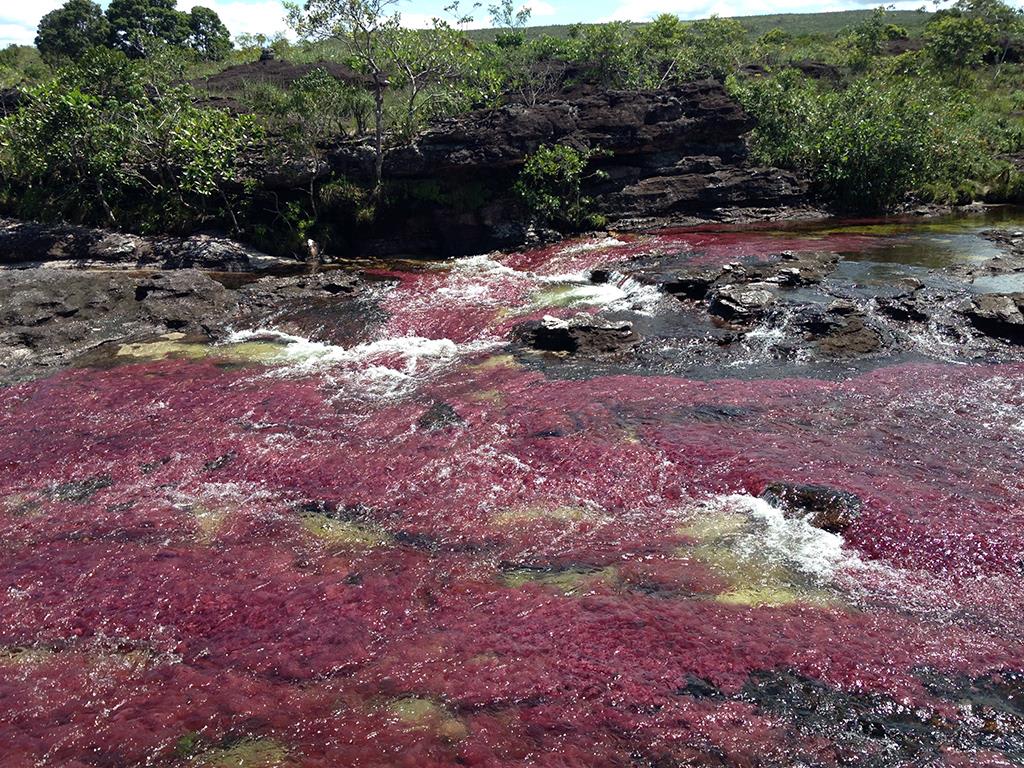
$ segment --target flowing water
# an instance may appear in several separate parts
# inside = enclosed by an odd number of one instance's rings
[[[1024,365],[1009,359],[955,360],[923,342],[891,358],[853,365],[771,357],[772,327],[747,334],[738,358],[712,366],[677,300],[630,276],[628,264],[669,256],[677,262],[717,264],[792,250],[843,253],[835,280],[856,294],[895,274],[942,281],[941,268],[990,259],[996,249],[976,234],[985,221],[687,232],[572,242],[529,252],[462,259],[443,265],[370,269],[367,326],[344,337],[315,328],[240,328],[216,345],[171,336],[121,346],[103,360],[0,391],[0,766],[33,766],[489,766],[1004,766],[1024,764]],[[632,319],[648,341],[639,362],[598,362],[529,354],[509,342],[518,323],[582,311]],[[759,499],[768,483],[818,483],[859,496],[861,516],[839,536]],[[610,279],[596,286],[587,277],[596,266],[612,268]],[[318,310],[330,329],[330,303]]]

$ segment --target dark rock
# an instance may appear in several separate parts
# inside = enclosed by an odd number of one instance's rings
[[[417,422],[418,429],[432,431],[441,430],[450,427],[460,427],[466,425],[464,421],[450,404],[439,401],[432,404],[422,415]]]
[[[803,59],[792,63],[793,67],[809,78],[834,81],[839,81],[842,77],[842,73],[840,69],[834,65],[819,60]]]
[[[757,411],[748,407],[717,404],[700,404],[693,407],[690,412],[695,420],[707,423],[717,423],[745,419]]]
[[[81,480],[65,482],[53,486],[48,489],[48,495],[56,501],[72,503],[86,503],[99,491],[114,484],[111,477],[106,475],[99,475]]]
[[[740,698],[756,706],[759,711],[789,720],[803,733],[825,738],[842,746],[845,752],[858,757],[851,765],[880,766],[930,765],[937,761],[945,745],[956,743],[961,734],[955,732],[953,724],[936,716],[928,710],[903,704],[881,694],[853,693],[831,687],[819,681],[785,670],[754,672],[745,685]],[[793,754],[792,765],[815,764],[815,759],[804,760]]]
[[[975,297],[965,313],[976,328],[983,333],[1016,344],[1024,344],[1024,292],[1013,294],[987,294]]]
[[[723,273],[721,269],[708,267],[691,267],[674,272],[661,283],[661,289],[668,294],[687,299],[698,300],[704,299],[711,288]]]
[[[213,460],[207,462],[203,465],[206,471],[216,471],[230,464],[237,457],[237,453],[234,451],[230,451]]]
[[[527,323],[517,328],[517,334],[522,341],[532,348],[541,351],[585,355],[608,355],[629,351],[641,341],[631,322],[620,322],[610,321],[587,314],[581,314],[569,320],[546,317],[538,322]]]
[[[122,267],[165,269],[194,268],[227,272],[246,271],[283,265],[291,263],[263,254],[228,239],[206,235],[196,235],[189,237],[147,237],[76,226],[49,226],[0,218],[0,267],[9,266],[25,267],[43,264],[65,267],[117,266]]]
[[[822,485],[775,482],[766,486],[760,497],[773,506],[782,510],[787,517],[808,517],[811,525],[833,533],[841,533],[848,529],[859,517],[864,503],[854,494]]]
[[[776,297],[769,291],[755,285],[729,285],[718,288],[711,295],[709,303],[709,312],[728,321],[741,322],[748,322],[763,316],[777,303]]]
[[[838,299],[826,307],[819,305],[808,305],[799,307],[795,314],[796,324],[806,332],[806,340],[812,342],[819,353],[828,357],[843,358],[872,354],[881,351],[884,346],[882,332],[871,325],[868,319],[855,303]]]
[[[878,297],[875,301],[878,311],[889,318],[902,322],[926,322],[929,318],[929,314],[926,310],[924,303],[911,296],[898,296],[894,297]]]
[[[725,698],[720,689],[710,682],[702,678],[697,677],[693,675],[687,675],[685,684],[676,690],[676,695],[687,696],[702,699],[720,700]]]
[[[741,211],[760,216],[807,203],[808,184],[790,172],[759,167],[750,160],[743,136],[753,127],[753,120],[719,83],[708,79],[660,90],[638,91],[583,89],[548,98],[534,105],[510,104],[441,121],[417,137],[412,144],[388,152],[383,170],[399,196],[390,208],[380,208],[378,222],[347,234],[346,250],[363,255],[460,255],[520,245],[529,231],[530,217],[510,192],[524,160],[542,145],[558,143],[603,151],[592,163],[604,174],[589,176],[584,189],[613,227],[626,228],[696,218],[721,220]],[[373,180],[374,153],[365,141],[350,141],[333,147],[321,172],[369,184]],[[283,176],[273,183],[289,188],[295,183]],[[268,178],[281,172],[277,166],[267,169]]]

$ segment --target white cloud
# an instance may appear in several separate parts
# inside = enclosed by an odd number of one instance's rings
[[[47,13],[63,5],[63,0],[40,0],[36,2],[22,2],[18,0],[0,0],[0,48],[12,44],[28,45],[33,43],[39,20]]]
[[[522,6],[529,9],[531,13],[531,18],[555,16],[557,12],[556,8],[544,0],[529,0]]]
[[[279,32],[286,32],[288,28],[285,19],[284,7],[280,0],[185,0],[178,0],[179,10],[190,11],[194,5],[202,5],[210,8],[216,12],[234,37],[243,34],[265,34],[269,36]]]

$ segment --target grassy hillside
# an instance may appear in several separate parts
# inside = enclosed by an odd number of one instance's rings
[[[833,37],[843,30],[868,18],[873,9],[834,12],[777,14],[735,17],[750,33],[754,39],[775,28],[779,28],[795,37],[813,36],[818,37]],[[912,36],[918,35],[933,14],[925,11],[892,11],[887,16],[887,20],[906,28]],[[567,36],[571,25],[551,25],[547,26],[532,26],[527,29],[527,36],[532,39],[546,35],[562,38]],[[469,32],[470,37],[483,41],[493,40],[497,29],[482,29]],[[643,24],[634,24],[630,26],[639,27]]]

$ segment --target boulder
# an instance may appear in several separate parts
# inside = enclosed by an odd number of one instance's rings
[[[823,485],[776,482],[768,485],[761,494],[761,498],[773,506],[782,510],[785,516],[807,518],[811,525],[833,533],[841,533],[847,530],[860,516],[863,506],[861,499],[854,494]]]
[[[1024,344],[1024,293],[1012,294],[986,294],[975,297],[965,314],[975,327],[984,334],[1005,340],[1015,344]]]
[[[536,350],[574,355],[578,354],[586,356],[619,354],[633,349],[641,340],[630,321],[611,321],[584,313],[567,320],[546,316],[541,321],[524,324],[517,329],[517,335],[523,343]]]
[[[776,297],[769,291],[756,284],[751,285],[727,285],[717,289],[711,294],[709,305],[709,312],[728,321],[743,323],[751,321],[764,316],[777,302]]]

